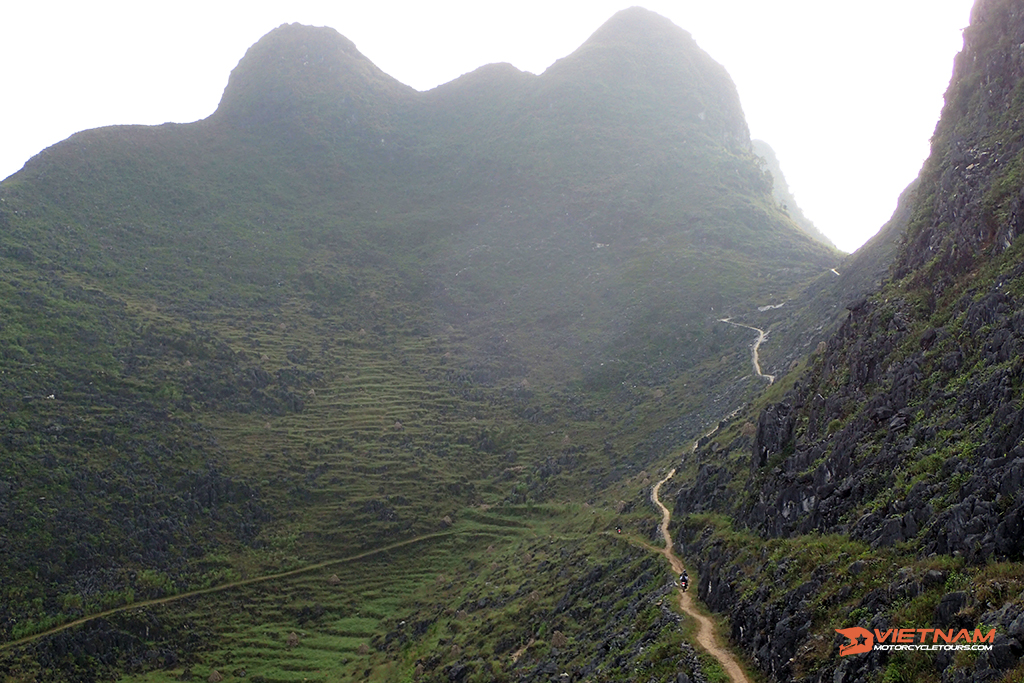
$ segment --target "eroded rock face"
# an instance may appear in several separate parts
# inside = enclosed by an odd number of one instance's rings
[[[680,528],[680,548],[687,557],[698,558],[700,582],[696,585],[700,598],[711,608],[730,617],[730,639],[741,646],[772,681],[866,681],[888,666],[891,654],[878,650],[853,657],[835,657],[812,675],[801,674],[797,668],[801,651],[806,652],[809,644],[820,643],[823,636],[814,629],[815,609],[848,601],[852,593],[849,584],[862,577],[868,566],[862,560],[851,563],[844,574],[850,581],[839,589],[826,588],[829,570],[821,567],[780,595],[772,586],[786,583],[785,576],[797,558],[775,564],[766,561],[757,568],[764,584],[752,592],[738,593],[739,577],[751,568],[742,566],[736,548],[728,549],[696,525]],[[1024,649],[1024,607],[1008,601],[997,608],[983,602],[968,589],[944,593],[937,601],[928,627],[972,631],[983,623],[985,631],[996,629],[992,650],[981,652],[969,671],[955,669],[952,653],[935,653],[934,665],[944,681],[998,680],[1017,664]],[[841,626],[859,625],[873,631],[903,627],[889,616],[894,608],[945,584],[951,578],[949,573],[905,567],[888,574],[888,579],[856,601],[848,613],[852,621]],[[846,641],[826,628],[833,650]]]
[[[787,403],[778,403],[770,406],[763,411],[759,418],[753,448],[753,459],[752,464],[754,468],[764,467],[771,455],[782,452],[792,441],[795,419],[794,411],[791,405]]]
[[[1019,590],[982,599],[939,569],[953,562],[979,567],[995,561],[1024,563],[1024,313],[1024,270],[1018,237],[1024,229],[1024,104],[1017,95],[1024,87],[1024,6],[1008,0],[978,0],[946,99],[946,105],[888,283],[878,293],[847,304],[848,317],[833,337],[820,347],[791,391],[759,413],[752,446],[735,441],[729,453],[750,453],[749,469],[732,468],[739,485],[704,450],[695,457],[704,464],[681,495],[702,496],[715,503],[678,502],[676,513],[712,510],[729,514],[735,525],[766,540],[832,533],[918,563],[891,574],[873,574],[857,561],[848,566],[863,592],[817,596],[818,607],[854,615],[865,628],[885,628],[904,602],[926,596],[937,627],[976,628],[979,623],[1000,628],[996,644],[968,667],[943,654],[935,659],[943,681],[994,680],[1015,664],[1024,644]],[[823,631],[809,627],[805,593],[815,594],[823,576],[775,576],[783,570],[761,557],[761,564],[690,528],[682,540],[686,556],[700,559],[700,596],[732,620],[732,636],[775,681],[799,678],[791,659],[820,645]],[[804,680],[862,681],[889,660],[876,653],[836,662]],[[763,576],[766,587],[750,592],[750,572]],[[714,495],[719,488],[731,486],[733,497]]]
[[[932,161],[922,175],[934,188],[926,220],[908,236],[908,243],[895,272],[900,278],[934,261],[933,273],[944,275],[932,282],[939,290],[951,284],[957,273],[963,272],[980,252],[1003,253],[1022,232],[1020,182],[1011,180],[1023,142],[1018,135],[1005,136],[1004,129],[1017,127],[1020,104],[1014,100],[1016,88],[1024,77],[1024,53],[1016,47],[1024,42],[1024,25],[1019,4],[1002,0],[980,0],[973,9],[971,26],[964,31],[964,48],[954,62],[953,80],[946,94],[946,106],[934,136]]]
[[[949,310],[950,323],[916,334],[912,318],[898,302],[887,305],[869,304],[852,314],[828,347],[816,371],[781,402],[761,412],[751,460],[756,498],[734,512],[747,525],[768,537],[819,531],[845,533],[878,548],[909,541],[921,544],[922,551],[964,556],[978,562],[991,558],[1020,559],[1024,548],[1018,538],[1024,519],[1017,497],[1024,482],[1024,411],[1017,403],[1022,369],[1018,360],[1024,352],[1023,302],[998,290],[977,297],[966,294]],[[694,489],[705,489],[710,474],[701,469]],[[907,357],[895,356],[916,339],[918,349]],[[894,486],[897,472],[909,472],[905,485]],[[875,499],[884,502],[864,513],[864,506]],[[769,470],[764,467],[774,455],[778,464]],[[1019,266],[1009,275],[1020,277],[1024,272]]]

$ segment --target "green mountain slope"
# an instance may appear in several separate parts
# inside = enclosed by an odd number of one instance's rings
[[[915,186],[905,194],[894,220],[849,272],[867,278],[887,249],[894,253],[889,275],[878,291],[851,303],[841,328],[806,361],[806,370],[764,396],[755,412],[740,415],[686,464],[694,479],[678,488],[676,514],[690,516],[678,526],[688,555],[700,558],[701,575],[714,577],[699,587],[709,605],[730,615],[733,636],[774,680],[1019,680],[1023,648],[1021,590],[1024,579],[1021,380],[1021,307],[1022,277],[1019,208],[1024,192],[1018,166],[1024,146],[1020,124],[1024,87],[1024,18],[1014,2],[983,0],[976,4],[926,163]],[[891,628],[980,630],[992,648],[971,651],[874,651],[841,657],[836,629],[853,627],[882,633]]]
[[[804,235],[777,206],[749,139],[732,82],[685,32],[653,13],[635,8],[618,14],[575,52],[536,78],[496,64],[421,94],[384,75],[335,31],[286,24],[254,45],[234,70],[217,113],[197,124],[88,130],[46,150],[0,186],[0,402],[3,406],[0,479],[3,672],[17,679],[50,669],[71,680],[167,667],[177,675],[267,629],[293,631],[302,604],[368,619],[330,632],[351,656],[336,675],[381,664],[385,633],[453,560],[430,549],[400,597],[387,592],[356,567],[339,579],[351,592],[319,594],[296,578],[297,604],[251,624],[190,612],[193,591],[266,576],[293,586],[290,572],[443,532],[457,537],[460,556],[478,557],[510,527],[524,527],[524,549],[550,530],[543,505],[587,502],[594,508],[560,532],[575,538],[608,528],[628,506],[643,471],[762,387],[749,373],[746,332],[716,322],[721,312],[800,288],[838,263],[837,253]],[[628,545],[600,542],[605,561],[639,575],[649,570]],[[106,611],[105,620],[15,644],[52,626]],[[540,637],[508,612],[487,623],[514,623],[516,648]],[[120,607],[177,595],[191,596],[147,609],[146,624]],[[576,580],[565,576],[538,591],[544,605],[556,586]],[[671,619],[658,618],[664,643],[672,642]],[[587,633],[585,615],[561,626]],[[462,590],[479,590],[469,572]]]

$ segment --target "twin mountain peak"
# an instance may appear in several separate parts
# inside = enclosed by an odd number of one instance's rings
[[[704,120],[725,119],[739,140],[747,135],[736,91],[726,71],[698,47],[690,34],[653,12],[636,7],[617,13],[572,54],[559,60],[540,77],[519,71],[507,63],[484,66],[428,93],[420,93],[388,76],[363,55],[352,42],[331,28],[288,24],[276,28],[251,47],[232,74],[217,113],[224,116],[253,116],[255,107],[300,107],[302,102],[342,106],[378,100],[390,106],[449,99],[461,100],[467,91],[476,96],[489,91],[491,98],[504,93],[506,100],[533,93],[537,105],[547,106],[560,89],[571,87],[593,97],[600,90],[604,104],[613,99],[645,98],[650,108],[669,108],[664,114]]]
[[[1017,0],[980,0],[928,161],[888,227],[841,267],[835,249],[805,234],[767,150],[752,143],[729,75],[682,30],[645,9],[624,10],[540,76],[493,64],[421,93],[386,75],[333,29],[281,25],[251,48],[233,72],[217,112],[199,123],[91,129],[53,146],[0,184],[0,533],[0,643],[39,638],[0,659],[0,672],[29,681],[56,667],[66,680],[92,680],[157,659],[179,680],[231,662],[250,677],[277,675],[280,656],[297,672],[305,646],[244,648],[300,626],[330,641],[334,679],[354,678],[375,662],[425,672],[423,680],[519,679],[563,671],[623,680],[644,669],[691,681],[700,667],[665,655],[680,652],[677,620],[654,594],[667,588],[647,553],[622,541],[650,532],[649,475],[675,459],[673,532],[696,572],[699,597],[731,619],[733,638],[771,680],[878,680],[885,658],[839,659],[835,628],[918,621],[940,628],[999,627],[993,653],[930,659],[930,680],[966,680],[1017,667],[1024,640],[1021,586],[1024,518],[1024,276],[1019,235],[1024,233],[1024,18]],[[203,610],[172,600],[139,620],[129,605],[195,590],[251,570],[277,583],[235,585],[261,607],[238,611],[237,593],[203,591]],[[45,635],[49,626],[99,613],[105,619]],[[370,555],[392,548],[379,566],[340,562]],[[774,383],[750,371],[754,331],[761,365]],[[281,601],[310,594],[319,611]],[[464,609],[436,611],[457,595],[467,596]],[[332,580],[294,570],[329,566]],[[872,296],[892,262],[896,276]]]
[[[765,174],[764,148],[753,148],[736,89],[726,70],[698,46],[690,34],[654,12],[635,7],[616,13],[573,53],[555,62],[541,76],[523,72],[506,63],[487,65],[426,92],[419,92],[384,73],[344,37],[331,28],[288,24],[276,28],[251,47],[232,73],[217,111],[207,120],[232,135],[251,134],[289,140],[306,154],[331,148],[324,156],[351,163],[385,153],[405,170],[426,166],[438,174],[437,163],[421,161],[441,157],[460,174],[482,162],[506,166],[552,185],[600,183],[614,193],[626,191],[642,194],[651,187],[635,188],[637,176],[659,175],[658,191],[692,195],[693,186],[705,185],[699,204],[707,197],[709,186],[729,185],[724,176],[741,176],[754,204],[783,204],[779,196],[769,200],[772,175],[784,186],[778,167]],[[832,258],[832,244],[806,220],[794,222],[769,206],[756,221],[771,235],[770,244],[796,236],[798,251],[814,251],[813,261]],[[804,244],[809,235],[818,247]],[[800,213],[789,196],[788,207]]]
[[[736,91],[725,70],[698,47],[688,33],[658,15],[637,7],[617,13],[574,53],[556,62],[541,77],[522,72],[507,64],[488,65],[422,94],[388,76],[357,50],[355,45],[332,29],[291,24],[278,27],[252,46],[232,73],[216,116],[252,124],[274,118],[309,115],[315,111],[325,119],[387,129],[387,118],[417,110],[433,110],[442,116],[447,109],[476,110],[479,114],[511,107],[522,116],[557,116],[564,107],[572,110],[579,125],[590,125],[613,114],[603,125],[639,125],[677,120],[683,125],[715,127],[734,144],[749,139]],[[639,120],[622,118],[647,113]],[[471,112],[452,112],[457,119]]]

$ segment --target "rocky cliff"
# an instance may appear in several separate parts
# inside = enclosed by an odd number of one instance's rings
[[[1024,408],[1019,401],[1024,384],[1024,259],[1020,240],[1024,98],[1024,11],[1016,1],[980,0],[974,9],[927,162],[916,187],[888,279],[874,294],[848,302],[846,318],[837,333],[819,346],[790,388],[780,387],[757,414],[696,455],[696,478],[679,496],[675,512],[692,515],[681,528],[686,551],[700,560],[702,597],[731,617],[734,636],[775,680],[943,680],[1000,680],[1024,650],[1021,589],[1024,572]],[[997,628],[994,648],[973,658],[940,654],[879,652],[839,659],[834,629],[857,625],[870,628],[917,627]],[[759,551],[744,549],[707,518],[706,511],[726,512]],[[732,486],[739,495],[723,495]]]

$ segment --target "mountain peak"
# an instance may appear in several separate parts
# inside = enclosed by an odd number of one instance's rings
[[[317,116],[353,121],[369,112],[356,111],[368,101],[386,105],[415,92],[411,87],[405,86],[383,72],[358,50],[353,42],[330,27],[316,27],[295,23],[281,25],[267,34],[249,49],[232,72],[215,117],[231,119],[243,125],[260,124],[309,116],[314,110]]]
[[[647,43],[654,41],[683,39],[692,42],[692,35],[660,14],[639,6],[634,6],[618,12],[606,21],[593,35],[590,40],[624,40],[634,43],[640,42]]]
[[[723,66],[701,49],[689,33],[659,14],[640,7],[632,7],[615,14],[572,54],[556,62],[542,75],[549,81],[567,83],[572,87],[583,86],[603,98],[611,97],[645,103],[641,108],[649,112],[657,111],[678,121],[694,125],[715,139],[732,147],[750,150],[749,134],[735,85]]]
[[[622,50],[633,56],[645,55],[651,58],[672,56],[677,58],[684,56],[693,57],[703,53],[690,34],[665,17],[654,12],[640,7],[634,7],[617,12],[592,34],[576,52],[587,53],[591,51],[604,49]]]

